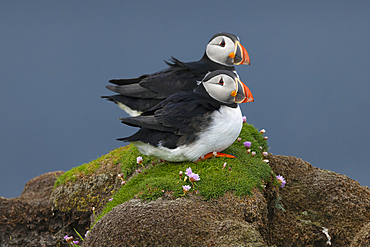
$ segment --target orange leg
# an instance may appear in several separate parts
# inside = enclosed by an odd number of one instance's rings
[[[211,152],[207,154],[200,158],[199,158],[197,162],[200,161],[208,159],[214,157],[223,157],[232,158],[236,158],[236,156],[228,154],[217,152]]]

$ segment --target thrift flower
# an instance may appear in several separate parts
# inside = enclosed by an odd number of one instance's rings
[[[143,163],[143,159],[140,155],[138,158],[137,156],[137,164],[142,164]]]
[[[267,140],[269,138],[266,136],[262,139]]]
[[[254,151],[253,152],[252,150],[251,155],[253,158],[256,154],[256,152]]]
[[[262,152],[262,154],[265,158],[266,157],[268,156],[268,152],[264,151],[266,152]]]
[[[269,160],[268,159],[264,159],[263,162],[269,163]]]
[[[73,240],[73,236],[69,236],[67,235],[63,238],[67,241],[65,242],[71,243]]]
[[[228,170],[231,171],[231,167],[229,167]]]
[[[246,116],[242,116],[243,123],[246,123],[246,119],[247,120]]]
[[[275,177],[277,178],[277,179],[280,184],[280,187],[283,188],[285,186],[286,182],[284,178],[282,177],[284,176],[279,175]]]
[[[183,174],[182,170],[181,172],[180,170],[179,175],[181,181],[181,178]]]
[[[246,141],[245,143],[244,141],[244,145],[246,148],[250,148],[251,146],[251,142],[250,141]]]
[[[192,183],[200,180],[199,175],[194,173],[193,173],[189,175],[189,179],[191,183],[192,181]]]
[[[193,173],[190,167],[188,168],[187,168],[185,173],[188,177],[189,176]]]
[[[247,149],[247,153],[248,155],[251,151],[251,149]]]
[[[191,188],[191,186],[189,185],[185,185],[181,187],[183,187],[183,191],[185,195]]]
[[[266,132],[265,129],[261,129],[260,132],[262,134],[264,134]]]
[[[240,142],[241,140],[241,138],[237,138],[237,141]]]
[[[121,181],[121,185],[124,185],[126,183],[123,177],[123,173],[119,174],[118,173],[118,177],[123,181]]]

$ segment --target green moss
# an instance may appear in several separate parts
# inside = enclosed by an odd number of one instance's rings
[[[95,173],[98,168],[103,164],[111,163],[114,165],[121,164],[122,170],[125,175],[125,177],[129,176],[134,172],[137,165],[136,162],[136,157],[140,155],[140,153],[134,145],[130,145],[128,146],[122,147],[114,150],[107,154],[102,156],[99,158],[88,163],[83,164],[77,167],[75,167],[58,177],[54,185],[54,189],[55,188],[68,182],[69,181],[76,181],[77,178],[83,175],[89,175]],[[144,160],[147,161],[151,159],[149,158]]]
[[[236,196],[251,195],[252,188],[257,188],[262,189],[265,181],[271,181],[271,169],[268,164],[262,161],[262,151],[267,151],[268,147],[267,142],[253,125],[245,124],[239,137],[243,140],[235,143],[223,152],[235,155],[237,159],[221,158],[213,158],[195,163],[191,162],[184,162],[178,163],[170,162],[156,163],[156,165],[134,176],[114,195],[114,199],[106,205],[102,213],[96,220],[100,219],[114,207],[135,197],[147,200],[153,200],[164,195],[164,192],[174,198],[184,196],[182,185],[193,185],[188,181],[180,180],[179,175],[179,171],[185,172],[186,168],[191,167],[193,172],[199,174],[201,180],[196,183],[189,193],[195,193],[200,195],[205,200],[222,196],[228,191],[232,191]],[[128,163],[122,163],[122,171],[126,177],[132,173],[137,167],[131,165],[138,155],[142,156],[146,165],[155,160],[140,154],[134,146],[130,146],[131,154],[135,154]],[[252,145],[251,150],[258,154],[254,157],[248,155],[244,146],[244,141],[251,141]],[[228,163],[223,170],[223,163]]]
[[[147,200],[154,200],[165,194],[173,198],[184,196],[182,186],[187,184],[193,186],[188,180],[184,181],[185,173],[180,181],[179,175],[179,171],[185,172],[186,168],[191,167],[193,172],[199,174],[201,180],[188,192],[199,194],[205,200],[222,196],[228,191],[232,191],[236,196],[251,195],[252,188],[257,188],[262,189],[265,182],[274,180],[271,176],[271,169],[268,164],[262,161],[262,151],[267,151],[268,147],[267,142],[255,127],[246,123],[244,124],[240,135],[241,141],[239,142],[235,141],[232,145],[222,152],[235,155],[237,158],[233,159],[227,158],[213,158],[195,163],[191,162],[183,162],[179,163],[169,162],[161,162],[155,158],[142,155],[135,146],[131,145],[114,150],[98,159],[74,168],[60,176],[55,183],[54,188],[63,184],[69,181],[73,183],[79,176],[95,173],[102,164],[107,164],[120,165],[123,175],[127,183],[123,186],[114,194],[113,201],[107,203],[102,213],[96,220],[100,219],[114,207],[127,201],[135,197]],[[135,163],[138,156],[143,156],[143,163],[145,166],[154,165],[142,170],[142,173],[137,173],[133,176],[134,172],[142,166]],[[247,154],[246,149],[243,144],[246,140],[252,142],[251,150],[257,153],[255,157]],[[93,201],[99,198],[88,198],[89,201]],[[228,163],[223,170],[223,163]],[[130,180],[126,180],[131,176]]]

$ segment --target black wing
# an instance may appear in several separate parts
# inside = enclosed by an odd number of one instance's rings
[[[201,61],[189,63],[184,63],[172,57],[170,62],[165,61],[170,67],[164,70],[151,74],[141,76],[137,78],[127,79],[114,79],[110,80],[111,83],[116,84],[116,86],[112,85],[107,86],[108,89],[117,93],[127,96],[140,98],[159,99],[163,99],[173,94],[193,90],[197,85],[197,81],[202,80],[206,73],[209,71],[206,67],[202,66],[197,67],[197,64],[203,65]]]
[[[175,148],[180,145],[190,143],[196,140],[198,133],[200,132],[210,124],[211,120],[210,116],[213,111],[219,109],[220,105],[219,103],[211,98],[192,92],[184,92],[171,96],[140,116],[136,117],[130,117],[121,119],[122,123],[141,128],[137,133],[129,137],[118,139],[125,141],[141,141],[145,143],[149,143],[154,146],[161,145],[168,148]]]

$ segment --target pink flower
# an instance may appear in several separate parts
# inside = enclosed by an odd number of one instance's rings
[[[246,148],[250,148],[251,146],[251,142],[250,141],[246,141],[245,143],[244,141],[244,145]]]
[[[262,152],[262,154],[265,158],[266,157],[268,156],[268,152]]]
[[[286,182],[283,176],[279,175],[276,176],[276,177],[279,183],[280,183],[280,187],[283,188],[285,186]]]
[[[79,245],[79,241],[74,241],[70,244],[75,245],[73,244]]]
[[[262,138],[265,140],[267,140],[269,138],[266,136]]]
[[[261,129],[260,132],[262,134],[264,134],[266,132],[265,129]]]
[[[185,185],[181,187],[183,187],[183,191],[185,195],[191,188],[191,186],[189,185]]]
[[[65,242],[72,243],[73,239],[73,236],[69,236],[67,235],[63,238],[67,241]]]
[[[241,140],[241,138],[237,138],[237,141],[240,142]]]
[[[113,201],[113,198],[110,198],[109,201]]]
[[[189,175],[189,179],[191,183],[192,181],[192,183],[200,180],[199,175],[194,173],[193,173]]]
[[[246,119],[247,120],[246,116],[242,116],[243,123],[246,123]]]
[[[253,158],[256,154],[256,152],[254,151],[253,152],[252,150],[251,155]]]
[[[191,176],[189,175],[193,173],[190,167],[188,168],[187,168],[185,173],[187,176]]]
[[[227,163],[226,162],[223,164],[223,168],[221,169],[224,169],[226,167]]]
[[[137,158],[137,164],[142,164],[143,160],[144,159],[140,156],[138,157]]]

